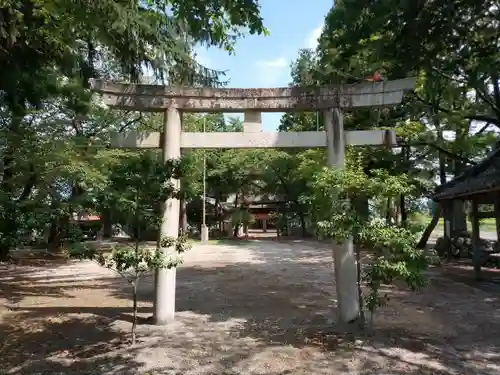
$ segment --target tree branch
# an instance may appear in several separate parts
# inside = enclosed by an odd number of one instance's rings
[[[430,143],[421,141],[422,142],[402,143],[398,143],[399,146],[407,146],[411,147],[420,146],[427,146],[431,147],[456,160],[459,160],[465,163],[472,165],[476,165],[478,164],[474,161],[464,156],[457,154],[456,154],[441,147],[435,144]]]
[[[465,119],[477,121],[486,122],[494,125],[500,128],[500,123],[499,119],[493,116],[482,114],[468,114],[463,116]],[[452,109],[446,108],[437,104],[428,102],[417,93],[413,92],[414,97],[418,100],[423,104],[429,107],[436,109],[441,112],[448,114],[451,114],[455,111]]]
[[[479,131],[474,134],[476,135],[481,134],[489,127],[490,123],[488,121]]]
[[[127,122],[123,125],[120,127],[119,132],[123,132],[124,131],[130,126],[141,120],[142,120],[143,117],[142,112],[140,112],[138,117]]]
[[[25,185],[21,194],[17,200],[18,203],[22,202],[27,199],[30,195],[37,181],[37,174],[35,173],[35,169],[33,165],[34,164],[30,164],[30,176],[27,181]]]

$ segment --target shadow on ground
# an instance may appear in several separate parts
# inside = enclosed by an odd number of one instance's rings
[[[24,265],[24,266],[0,264],[0,301],[10,308],[15,308],[26,299],[33,298],[42,298],[46,299],[55,298],[76,298],[69,291],[77,289],[102,289],[106,287],[101,284],[104,282],[111,284],[118,282],[116,278],[112,273],[107,277],[99,277],[100,284],[94,284],[87,282],[97,276],[91,275],[84,277],[78,277],[78,274],[65,274],[62,276],[58,276],[58,270],[64,266],[73,265],[75,270],[79,267],[75,261],[53,264],[46,262],[35,265]]]
[[[90,315],[85,318],[81,315],[73,317],[69,314],[62,313],[48,317],[41,314],[34,318],[32,313],[23,313],[4,320],[0,326],[0,356],[2,364],[3,373],[20,374],[118,374],[128,375],[136,374],[139,366],[128,354],[123,345],[124,341],[124,333],[111,328],[111,320]],[[112,350],[121,354],[102,355]],[[26,326],[26,319],[29,319],[29,327]]]
[[[125,333],[130,327],[129,309],[130,289],[117,279],[102,279],[100,284],[76,282],[77,288],[89,288],[106,300],[103,304],[87,303],[73,293],[71,283],[51,293],[71,296],[75,301],[69,304],[23,305],[23,300],[11,319],[4,319],[0,331],[7,334],[0,358],[13,369],[24,364],[20,374],[50,373],[107,374],[197,374],[259,375],[352,373],[362,375],[379,374],[472,374],[479,370],[483,374],[499,374],[500,362],[498,338],[500,334],[500,305],[496,295],[439,277],[434,278],[431,286],[425,291],[413,294],[399,289],[386,290],[391,296],[390,303],[376,319],[376,329],[372,335],[347,334],[332,322],[335,295],[329,250],[311,242],[299,241],[292,243],[276,243],[266,246],[258,242],[247,242],[244,247],[248,252],[248,260],[225,262],[229,255],[215,261],[196,254],[177,271],[177,321],[164,329],[144,324],[138,329],[142,342],[134,348],[124,347]],[[143,317],[150,314],[153,295],[151,280],[147,279],[140,290]],[[224,245],[225,251],[236,254],[243,250],[239,244],[234,246]],[[114,307],[120,301],[127,303]]]

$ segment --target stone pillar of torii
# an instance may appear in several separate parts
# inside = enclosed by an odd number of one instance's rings
[[[108,107],[149,112],[163,112],[165,116],[163,133],[143,133],[113,134],[112,147],[135,148],[162,148],[164,160],[180,158],[182,149],[197,148],[212,149],[235,148],[308,148],[327,147],[329,166],[340,168],[344,166],[345,145],[379,145],[396,146],[395,132],[383,130],[343,131],[343,109],[390,106],[400,104],[406,91],[413,90],[415,83],[414,77],[384,82],[368,82],[346,85],[319,87],[253,88],[249,89],[229,88],[188,88],[157,85],[124,84],[95,80],[91,82],[92,89],[102,94],[104,102]],[[339,246],[333,246],[334,270],[338,303],[338,317],[340,322],[349,322],[357,319],[360,311],[357,286],[357,267],[351,238]],[[326,131],[290,132],[261,132],[261,112],[284,112],[288,111],[322,111]],[[182,132],[182,112],[244,112],[244,131],[219,133]],[[163,325],[174,320],[175,308],[176,268],[157,270],[155,284],[154,320],[156,324]],[[160,236],[178,237],[180,204],[177,198],[170,198],[164,204]],[[180,188],[178,180],[171,180],[175,187]],[[166,254],[174,249],[159,249]]]

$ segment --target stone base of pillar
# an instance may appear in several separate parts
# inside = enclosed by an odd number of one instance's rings
[[[335,278],[336,284],[336,291],[338,303],[339,323],[343,324],[356,322],[360,314],[360,310],[357,283],[357,274],[356,257],[352,238],[348,238],[341,245],[334,245],[333,253]]]
[[[168,269],[165,268],[156,270],[156,293],[155,302],[156,308],[154,309],[153,320],[154,324],[159,325],[166,325],[175,321],[175,302],[176,280],[176,267]]]
[[[204,242],[208,242],[209,240],[209,230],[207,226],[206,225],[202,225],[201,228],[201,241]]]

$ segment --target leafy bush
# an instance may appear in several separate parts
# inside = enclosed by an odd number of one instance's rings
[[[133,345],[136,341],[136,333],[138,306],[137,305],[137,294],[138,286],[142,277],[149,272],[158,269],[171,268],[176,267],[182,263],[181,254],[190,249],[191,246],[186,236],[181,236],[177,238],[167,237],[163,238],[160,244],[160,248],[165,249],[174,249],[165,255],[164,252],[145,246],[140,246],[138,240],[132,245],[123,244],[113,247],[111,251],[106,253],[97,249],[93,246],[83,243],[76,243],[70,251],[70,256],[75,259],[84,260],[91,260],[96,262],[100,265],[113,271],[119,275],[130,284],[132,288],[133,308],[133,320],[131,334]]]
[[[394,199],[403,194],[410,194],[413,188],[406,175],[392,175],[386,170],[371,171],[370,177],[364,172],[360,155],[350,150],[345,169],[335,169],[325,168],[316,175],[312,184],[313,196],[311,208],[318,219],[317,230],[322,234],[342,243],[352,236],[355,242],[358,262],[358,290],[360,294],[361,321],[364,325],[363,304],[374,315],[376,308],[384,304],[386,297],[380,295],[381,285],[392,284],[398,280],[404,281],[412,291],[425,286],[426,282],[423,272],[431,260],[424,251],[416,249],[418,232],[422,229],[418,226],[409,226],[387,225],[383,219],[371,219],[367,213],[362,211],[356,203],[362,200]],[[363,250],[369,253],[370,262],[363,270],[360,264],[360,253]],[[361,282],[365,282],[369,289],[367,296],[362,295]]]

